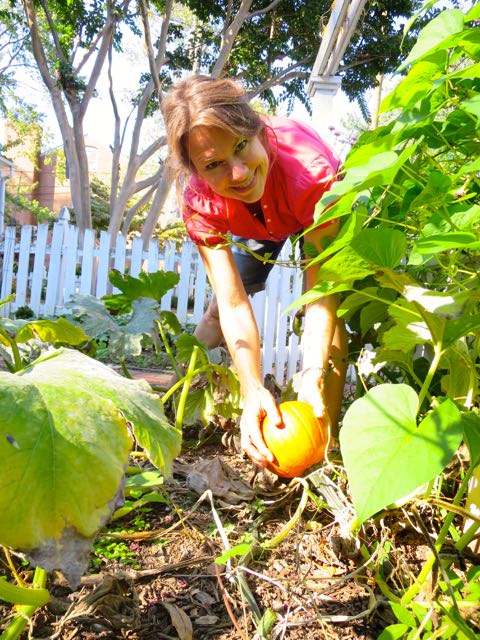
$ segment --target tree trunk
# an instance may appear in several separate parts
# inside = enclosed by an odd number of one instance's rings
[[[227,60],[239,31],[249,14],[249,10],[253,0],[242,0],[238,11],[232,22],[228,26],[227,24],[223,34],[220,52],[211,74],[214,77],[220,77]]]
[[[142,234],[142,239],[145,247],[147,245],[152,236],[160,214],[162,210],[172,186],[173,176],[172,172],[168,165],[165,165],[161,179],[156,191],[148,214],[143,227]]]

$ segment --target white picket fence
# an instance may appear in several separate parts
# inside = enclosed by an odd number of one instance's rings
[[[150,241],[147,251],[143,249],[141,238],[134,238],[130,244],[119,234],[112,248],[110,234],[104,231],[99,234],[93,230],[87,230],[82,239],[77,228],[67,222],[58,222],[50,230],[48,225],[13,227],[7,227],[0,240],[1,300],[14,293],[15,300],[0,307],[0,314],[4,317],[11,316],[20,306],[27,305],[39,316],[55,316],[65,312],[65,303],[75,294],[89,294],[99,298],[113,290],[107,275],[112,268],[135,277],[142,271],[151,272],[161,270],[178,272],[180,276],[179,284],[161,299],[161,310],[174,310],[181,323],[198,323],[207,305],[211,290],[206,278],[205,270],[194,245],[185,241],[178,252],[176,243],[167,241],[163,250],[156,241]],[[297,336],[290,330],[294,313],[283,313],[293,301],[302,294],[302,277],[298,269],[275,265],[268,279],[266,291],[255,294],[251,299],[260,334],[262,346],[262,373],[273,373],[279,383],[284,383],[299,369],[301,350]],[[291,253],[291,244],[287,242],[279,259],[286,259]]]

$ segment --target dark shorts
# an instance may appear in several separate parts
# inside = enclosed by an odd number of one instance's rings
[[[273,263],[278,257],[285,241],[278,243],[266,240],[256,240],[248,239],[237,236],[232,236],[234,241],[248,248],[247,250],[236,245],[231,245],[231,249],[247,294],[251,295],[265,289],[266,280],[274,264]],[[265,262],[248,252],[253,252],[259,256],[267,256],[268,262]]]

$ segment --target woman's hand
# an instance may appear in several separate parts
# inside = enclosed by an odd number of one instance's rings
[[[251,388],[244,398],[244,408],[240,422],[241,436],[241,446],[243,450],[257,466],[264,467],[268,461],[273,461],[274,457],[266,446],[262,436],[261,424],[267,413],[272,424],[279,425],[282,421],[281,416],[272,395],[262,386]]]
[[[301,372],[298,384],[294,387],[298,394],[298,400],[308,403],[313,407],[314,414],[318,419],[325,418],[326,412],[325,401],[323,395],[323,387],[325,371],[322,367],[310,367]]]

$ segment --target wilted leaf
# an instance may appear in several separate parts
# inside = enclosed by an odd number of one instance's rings
[[[67,306],[79,320],[88,335],[93,339],[107,337],[109,349],[113,356],[124,357],[140,355],[142,351],[142,339],[144,335],[149,335],[154,325],[154,321],[158,318],[157,305],[152,299],[143,298],[132,302],[132,311],[129,316],[125,316],[121,324],[112,317],[102,302],[92,296],[83,295],[75,297]]]
[[[115,498],[121,486],[131,444],[130,428],[153,462],[168,473],[171,469],[172,459],[179,451],[181,435],[165,420],[160,400],[145,383],[127,380],[107,367],[76,351],[62,349],[53,352],[16,374],[0,373],[0,434],[0,462],[2,470],[0,478],[0,543],[16,549],[35,550],[38,558],[42,548],[48,549],[49,556],[75,537],[88,543],[115,508]],[[82,560],[86,551],[81,548]],[[73,542],[71,556],[75,553]]]
[[[191,621],[189,617],[185,612],[185,611],[176,605],[162,601],[162,604],[169,613],[172,623],[176,630],[179,640],[192,640],[193,636],[193,629]]]

